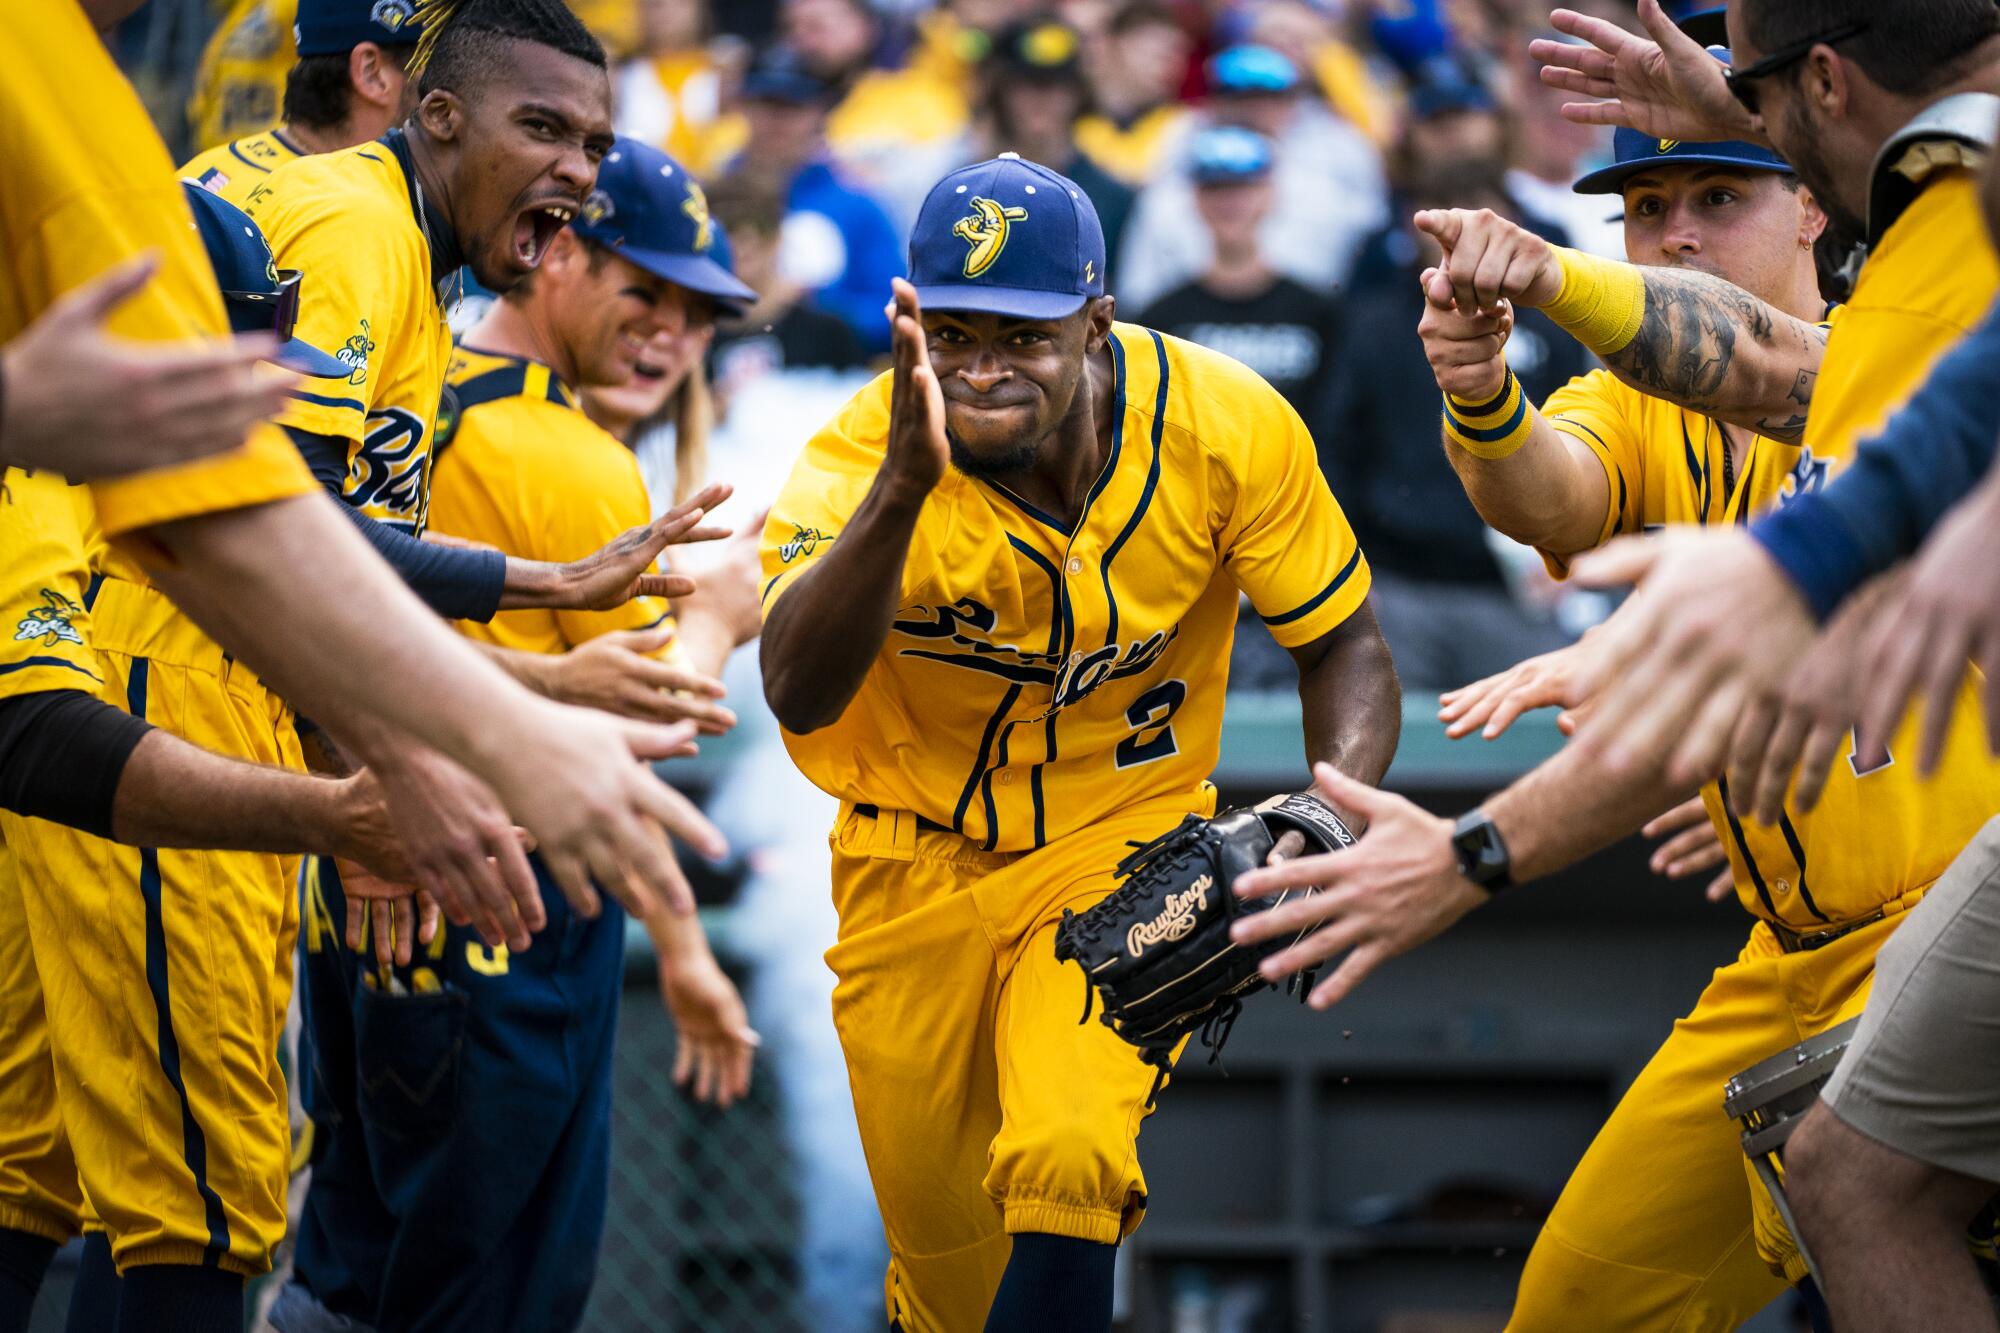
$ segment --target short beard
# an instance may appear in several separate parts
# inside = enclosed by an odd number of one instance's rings
[[[1785,113],[1785,128],[1792,147],[1784,154],[1801,182],[1808,188],[1829,221],[1829,229],[1840,237],[1865,238],[1868,229],[1865,218],[1857,216],[1842,203],[1832,171],[1819,149],[1811,121],[1795,103]]]
[[[946,430],[952,465],[963,473],[978,478],[989,479],[999,476],[1026,471],[1032,467],[1037,457],[1037,448],[1032,442],[1019,445],[995,457],[982,457],[973,453],[955,434]]]

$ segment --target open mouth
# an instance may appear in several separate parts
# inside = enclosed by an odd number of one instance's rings
[[[513,236],[516,259],[525,267],[531,269],[537,266],[554,236],[573,219],[576,210],[566,205],[551,204],[525,210],[517,218]]]
[[[648,382],[657,382],[665,377],[666,372],[665,367],[643,361],[634,364],[633,371],[635,379]]]

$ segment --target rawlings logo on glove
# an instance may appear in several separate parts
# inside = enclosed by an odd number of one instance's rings
[[[1241,916],[1270,909],[1289,895],[1247,903],[1230,891],[1237,876],[1263,865],[1282,834],[1295,831],[1304,838],[1306,856],[1353,845],[1354,836],[1331,810],[1308,795],[1295,794],[1205,820],[1191,814],[1178,827],[1134,851],[1119,864],[1120,887],[1084,913],[1065,912],[1054,942],[1058,959],[1078,962],[1086,972],[1086,1022],[1095,996],[1103,998],[1102,1020],[1165,1074],[1179,1041],[1197,1031],[1215,1059],[1241,1007],[1242,997],[1269,985],[1257,970],[1262,960],[1291,942],[1283,939],[1260,946],[1239,945],[1229,937],[1230,924]]]

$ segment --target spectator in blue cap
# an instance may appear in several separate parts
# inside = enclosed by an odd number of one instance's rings
[[[1323,377],[1331,368],[1337,331],[1335,302],[1276,271],[1259,236],[1274,202],[1274,149],[1266,137],[1240,127],[1216,126],[1200,131],[1188,145],[1196,209],[1211,238],[1213,259],[1203,274],[1169,292],[1137,315],[1135,322],[1219,351],[1254,369],[1289,401],[1318,439],[1322,436]],[[1296,668],[1247,601],[1240,608],[1231,666],[1231,689],[1283,691],[1291,688]]]
[[[1199,132],[1189,146],[1196,210],[1211,238],[1212,262],[1198,277],[1176,288],[1139,313],[1135,321],[1220,351],[1256,370],[1305,417],[1310,427],[1316,389],[1331,352],[1333,301],[1278,272],[1259,235],[1274,204],[1275,151],[1269,139],[1245,128],[1216,126]]]
[[[1380,157],[1366,136],[1335,114],[1308,82],[1291,56],[1270,47],[1245,43],[1220,51],[1207,65],[1209,100],[1172,167],[1141,191],[1124,243],[1124,260],[1116,279],[1116,292],[1128,306],[1143,307],[1209,269],[1213,241],[1195,206],[1191,145],[1203,127],[1232,126],[1257,132],[1272,143],[1273,204],[1260,230],[1265,255],[1286,276],[1315,292],[1328,293],[1345,277],[1362,238],[1382,221],[1385,189]]]
[[[786,46],[772,45],[759,52],[746,73],[741,90],[742,108],[749,127],[748,145],[723,174],[742,174],[783,191],[787,209],[782,238],[785,262],[811,292],[820,307],[844,320],[871,354],[889,350],[889,329],[881,309],[891,279],[903,275],[900,235],[881,206],[845,176],[826,150],[824,131],[834,89]]]

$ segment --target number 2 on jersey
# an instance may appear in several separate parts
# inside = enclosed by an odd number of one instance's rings
[[[1170,679],[1143,691],[1126,711],[1126,719],[1134,729],[1133,734],[1117,744],[1114,755],[1116,768],[1129,768],[1172,756],[1178,752],[1171,719],[1186,700],[1187,688],[1184,680]]]

